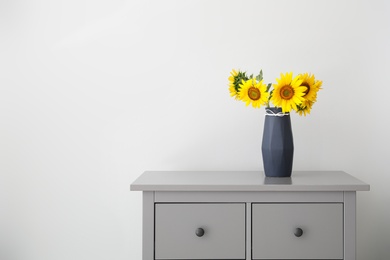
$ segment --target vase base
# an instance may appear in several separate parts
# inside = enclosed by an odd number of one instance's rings
[[[291,178],[291,173],[289,174],[279,174],[281,175],[277,174],[273,175],[267,174],[264,175],[268,178]]]

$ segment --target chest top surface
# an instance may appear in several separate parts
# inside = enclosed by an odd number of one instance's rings
[[[276,178],[266,177],[263,172],[259,171],[146,171],[133,182],[130,186],[130,191],[367,191],[371,188],[368,184],[342,171],[294,171],[291,178]]]

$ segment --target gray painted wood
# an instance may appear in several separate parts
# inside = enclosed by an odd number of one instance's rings
[[[344,260],[356,260],[356,192],[344,192],[344,217],[345,221],[344,226]]]
[[[176,191],[171,192],[167,191],[157,191],[155,194],[155,201],[158,202],[344,202],[344,192],[307,192],[303,191],[293,192],[273,192],[269,191],[265,192],[223,192],[213,191],[201,192],[197,191],[193,192],[192,191],[188,192]]]
[[[245,223],[246,207],[245,203],[210,204],[155,204],[155,259],[245,259],[245,252],[246,248],[245,241]],[[203,236],[199,237],[195,234],[196,228],[203,228],[205,232]]]
[[[342,171],[299,171],[293,172],[291,178],[269,178],[264,176],[263,172],[247,171],[147,171],[131,184],[130,189],[134,191],[358,191],[369,190],[369,185]]]
[[[253,259],[343,259],[343,205],[340,203],[323,203],[321,204],[253,204],[252,211]],[[295,237],[294,232],[295,228],[301,228],[304,234],[300,237]]]
[[[142,258],[144,260],[154,260],[154,192],[148,191],[144,191],[143,194],[143,235],[142,239],[143,243]]]
[[[252,218],[252,204],[250,203],[246,203],[246,260],[252,260],[252,228],[251,224]]]
[[[369,190],[369,185],[343,172],[319,171],[293,172],[293,178],[265,178],[262,172],[176,172],[144,172],[131,186],[131,190],[143,190],[143,260],[166,259],[243,259],[248,260],[281,257],[294,258],[294,254],[299,255],[301,260],[309,257],[320,259],[335,257],[346,260],[356,260],[356,191]],[[260,242],[264,237],[264,230],[259,233],[259,225],[272,230],[275,226],[279,233],[281,226],[291,223],[283,218],[292,216],[306,210],[306,213],[299,215],[299,220],[318,219],[319,222],[311,224],[309,231],[303,233],[312,236],[322,231],[337,235],[324,242],[325,247],[307,246],[307,244],[318,242],[318,238],[310,239],[310,242],[301,239],[306,245],[296,245],[293,239],[286,241],[279,242],[279,247],[289,251],[288,256],[279,254],[284,251],[277,250],[272,254],[266,253],[273,250],[271,246],[265,246],[266,241]],[[189,220],[212,220],[221,229],[232,221],[226,216],[235,216],[234,222],[240,223],[237,229],[245,231],[233,231],[239,235],[230,237],[226,234],[210,243],[211,247],[199,250],[200,246],[190,244],[175,246],[165,244],[176,237],[166,230],[174,230],[181,236],[182,228],[177,228],[180,223],[187,225]],[[286,212],[279,214],[263,208],[271,205],[299,205],[299,209]],[[155,213],[155,204],[157,208],[168,205],[176,206],[181,205],[199,206],[202,210],[193,211],[172,209],[163,207],[163,215]],[[207,205],[235,205],[232,213],[223,214],[206,209]],[[332,209],[324,211],[322,205],[337,205],[338,210]],[[315,205],[322,206],[313,210],[304,209],[300,208]],[[340,227],[340,216],[338,207],[342,207],[341,211],[344,218]],[[323,228],[330,221],[336,224],[329,228]],[[260,213],[255,210],[262,212],[267,212],[265,216],[257,217]],[[224,251],[226,255],[209,255]],[[235,245],[234,252],[226,251],[234,247],[229,245]],[[186,238],[177,242],[193,240]],[[338,217],[329,217],[330,212]],[[160,227],[155,230],[155,222]],[[344,248],[340,256],[340,247]],[[315,251],[318,255],[309,255]],[[219,244],[218,240],[223,241],[223,245]],[[329,254],[322,252],[326,249]],[[234,208],[241,207],[240,211]],[[342,238],[340,242],[340,231]]]

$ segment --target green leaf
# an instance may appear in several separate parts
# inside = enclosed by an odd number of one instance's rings
[[[270,101],[273,95],[274,89],[270,92],[269,99]]]
[[[255,78],[259,80],[257,81],[259,81],[263,80],[263,73],[261,69],[259,75]]]
[[[269,83],[267,86],[266,92],[267,91],[268,93],[272,85],[272,83]],[[273,91],[272,89],[272,91],[271,94]]]

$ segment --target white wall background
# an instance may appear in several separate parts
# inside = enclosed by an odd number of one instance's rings
[[[228,97],[227,78],[232,68],[239,68],[255,74],[262,67],[267,81],[272,82],[282,72],[312,72],[325,83],[311,114],[307,118],[292,115],[295,146],[294,170],[343,170],[371,184],[371,191],[358,193],[358,259],[390,259],[389,186],[390,177],[388,167],[390,125],[388,120],[390,51],[390,4],[387,0],[289,1],[183,1],[68,0],[64,1],[36,0],[0,1],[0,258],[6,260],[66,260],[141,259],[141,192],[129,192],[129,186],[144,170],[262,170],[261,145],[264,111],[251,108]]]

